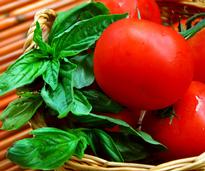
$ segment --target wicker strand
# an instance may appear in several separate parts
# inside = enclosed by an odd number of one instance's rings
[[[65,163],[65,165],[55,170],[56,171],[180,171],[197,170],[197,171],[201,170],[205,170],[205,152],[199,156],[183,159],[172,161],[155,166],[154,165],[150,165],[131,163],[126,163],[110,162],[101,158],[85,154],[83,158],[79,159],[73,156],[70,160]],[[38,21],[43,31],[43,36],[44,40],[47,40],[49,32],[56,15],[55,11],[48,9],[46,9],[36,13],[34,21],[29,30],[28,33],[27,39],[24,46],[25,52],[32,49],[37,47],[33,39],[36,21]],[[37,114],[31,119],[31,124],[32,128],[36,129],[36,128],[45,126],[46,124],[42,115]],[[180,3],[188,4],[192,4],[194,2],[191,0],[180,0]],[[204,7],[205,9],[205,2],[203,2]],[[197,4],[199,6],[201,2]],[[157,0],[160,1],[162,0]]]

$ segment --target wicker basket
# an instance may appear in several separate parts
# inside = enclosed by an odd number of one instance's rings
[[[128,163],[110,162],[100,158],[86,154],[81,160],[75,157],[73,157],[60,168],[56,169],[56,171],[146,171],[150,170],[155,171],[180,171],[197,170],[197,171],[201,170],[205,170],[205,152],[199,156],[176,160],[161,164],[156,166],[154,165],[149,165],[132,163]],[[171,24],[170,21],[172,22],[176,21],[180,17],[185,18],[195,13],[205,11],[205,0],[157,0],[160,7],[162,15],[162,19],[164,23]],[[49,9],[45,9],[36,13],[34,21],[29,30],[28,33],[27,39],[24,46],[24,50],[27,51],[33,48],[37,45],[33,42],[33,37],[35,26],[36,21],[39,22],[43,31],[43,36],[45,40],[47,39],[50,29],[55,18],[56,14],[53,10]],[[37,114],[31,119],[30,123],[33,129],[46,126],[45,122],[41,115]]]

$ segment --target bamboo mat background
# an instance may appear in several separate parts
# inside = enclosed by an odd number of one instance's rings
[[[78,4],[83,2],[83,0],[0,0],[0,74],[5,71],[8,66],[17,58],[24,52],[22,48],[26,37],[26,33],[33,19],[35,12],[43,8],[51,8],[58,12],[59,11],[64,11]],[[15,141],[26,137],[30,137],[28,133],[32,130],[31,129],[28,124],[22,128],[18,130],[9,132],[0,130],[0,171],[24,171],[20,167],[10,162],[5,156],[8,147],[12,145]],[[0,98],[0,115],[3,110],[9,103],[17,97],[14,90]],[[0,127],[2,124],[0,121]]]

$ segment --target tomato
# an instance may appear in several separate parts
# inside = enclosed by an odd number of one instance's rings
[[[101,2],[105,4],[109,9],[112,14],[127,13],[129,13],[129,17],[132,18],[138,18],[138,13],[137,8],[139,9],[140,13],[142,19],[146,19],[157,23],[161,23],[160,11],[158,6],[155,0],[96,0],[97,2]]]
[[[189,40],[188,38],[188,43],[189,43],[193,52],[194,72],[194,80],[203,82],[204,84],[205,82],[205,50],[204,46],[205,34],[205,29],[203,29],[197,33],[192,37]]]
[[[176,117],[174,117],[171,124],[169,118],[160,119],[157,115],[147,115],[144,120],[142,124],[142,129],[147,132],[151,134],[154,138],[162,143],[168,147],[168,151],[165,152],[160,155],[161,158],[172,159],[182,158],[187,157],[198,155],[205,151],[205,84],[199,82],[193,81],[188,90],[185,94],[182,99],[181,99],[173,106]]]
[[[177,101],[185,92],[191,83],[193,72],[191,57],[190,56],[189,47],[186,41],[177,32],[170,28],[144,20],[135,21],[132,19],[123,19],[112,24],[104,31],[97,43],[94,54],[94,72],[97,82],[104,92],[109,96],[123,105],[135,109],[157,109],[165,107]]]

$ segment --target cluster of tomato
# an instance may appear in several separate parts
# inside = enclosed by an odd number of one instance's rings
[[[94,71],[97,82],[104,92],[112,98],[129,109],[112,116],[124,120],[133,126],[137,125],[139,114],[141,110],[148,110],[147,114],[142,124],[142,129],[151,134],[157,140],[167,146],[168,150],[161,155],[165,158],[169,159],[173,159],[198,155],[205,151],[205,54],[204,42],[205,38],[205,28],[200,31],[191,38],[186,40],[176,31],[172,28],[161,24],[160,13],[159,8],[154,0],[97,0],[104,3],[110,9],[111,13],[121,13],[128,12],[129,18],[118,21],[109,26],[103,33],[96,45],[94,56]],[[172,106],[170,113],[175,113],[172,122],[168,117],[163,118],[156,114],[158,110]]]

